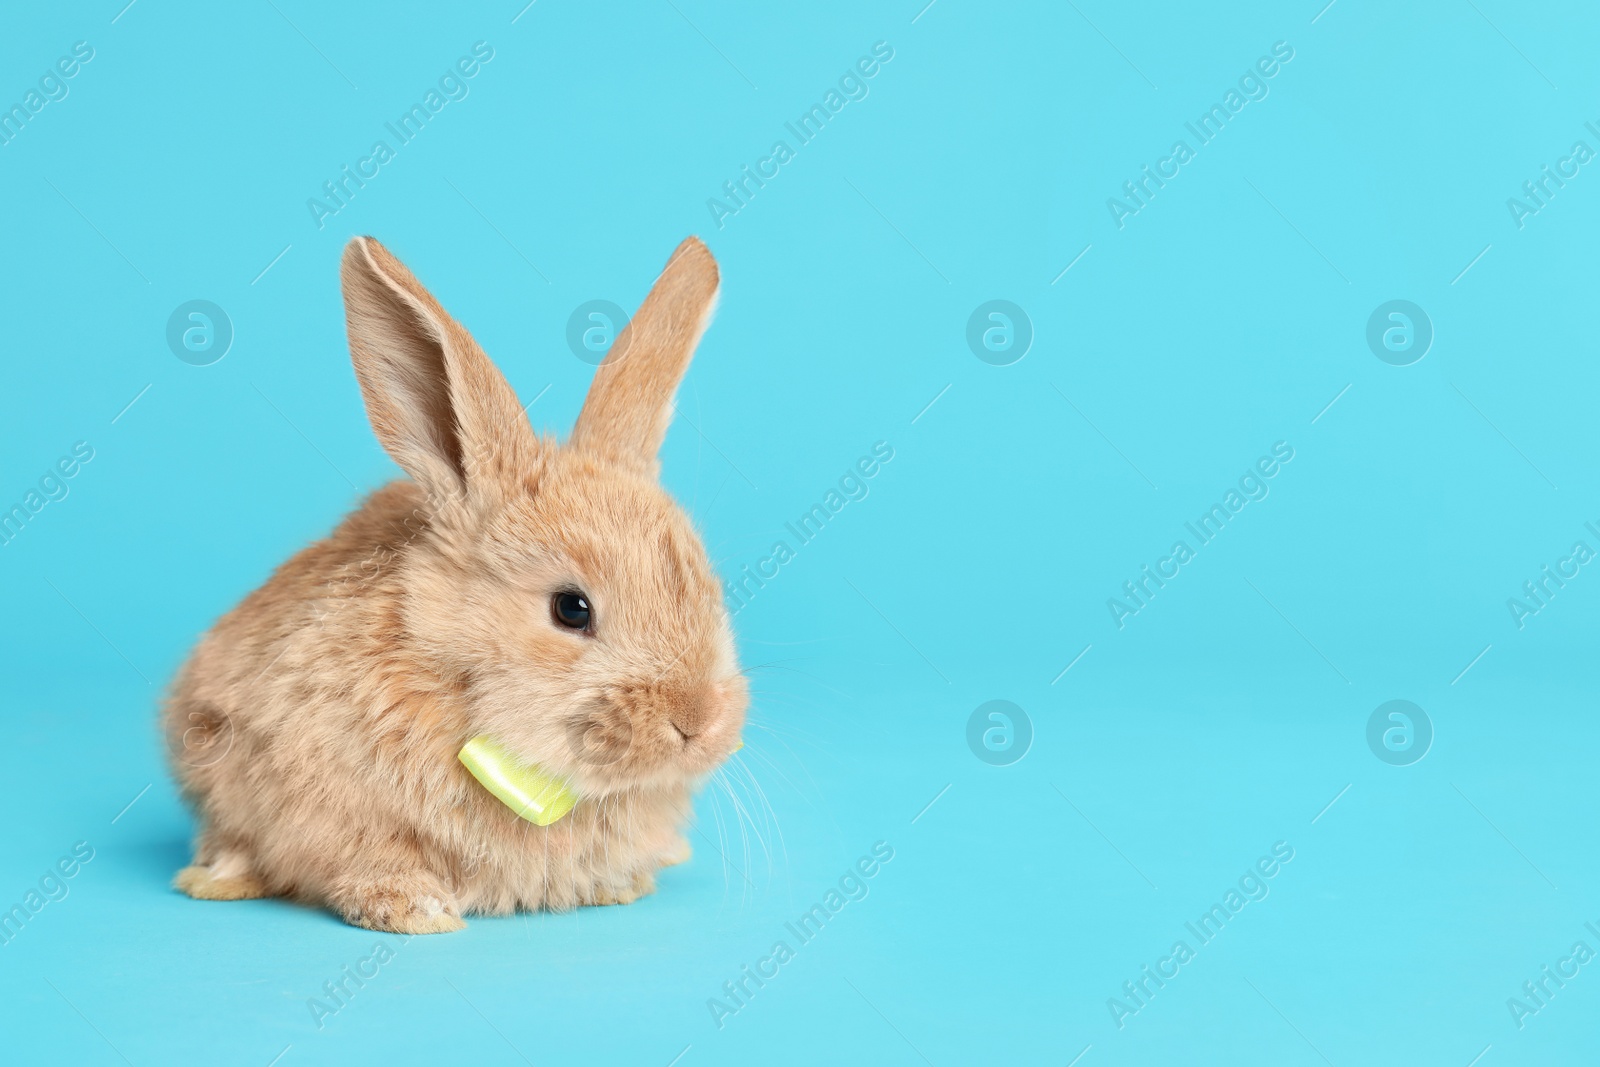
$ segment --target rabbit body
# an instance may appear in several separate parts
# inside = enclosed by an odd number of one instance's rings
[[[693,787],[736,749],[747,697],[718,583],[690,522],[657,483],[656,453],[670,416],[671,397],[712,309],[717,283],[714,261],[697,241],[684,242],[599,370],[572,438],[565,445],[534,435],[509,386],[468,335],[381,245],[358,237],[345,255],[344,278],[353,359],[377,436],[411,477],[377,490],[327,538],[298,553],[212,628],[180,671],[161,714],[175,773],[200,822],[193,862],[174,883],[189,895],[212,900],[281,895],[328,906],[351,924],[412,934],[458,929],[463,915],[629,902],[653,889],[656,870],[689,857],[684,837]],[[568,816],[546,828],[525,821],[476,782],[455,757],[467,739],[485,733],[570,783],[580,799]],[[579,597],[592,617],[582,629],[551,615],[554,597]]]

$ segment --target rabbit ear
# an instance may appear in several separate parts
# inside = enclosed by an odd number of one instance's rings
[[[357,236],[346,246],[341,271],[352,360],[376,436],[395,461],[425,489],[437,507],[451,501],[495,502],[516,491],[537,462],[538,444],[511,387],[465,329],[453,320],[414,276],[375,239]]]
[[[570,440],[571,447],[654,477],[659,473],[658,452],[674,409],[673,397],[714,310],[720,278],[714,258],[702,242],[691,236],[677,248],[632,320],[617,338],[598,369]]]

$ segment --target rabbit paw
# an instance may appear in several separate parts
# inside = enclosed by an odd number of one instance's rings
[[[673,866],[687,862],[692,857],[692,849],[688,839],[678,834],[674,841],[662,858],[660,862],[662,866]]]
[[[642,897],[654,892],[656,887],[654,876],[648,872],[639,872],[634,875],[630,885],[623,888],[608,886],[596,886],[591,904],[598,905],[618,905],[632,903]]]
[[[345,920],[354,925],[377,931],[410,934],[444,933],[466,928],[455,899],[434,877],[425,873],[391,876],[385,879],[352,886],[336,897],[335,906]]]
[[[175,888],[195,899],[204,900],[237,900],[261,898],[269,895],[260,881],[248,871],[233,873],[224,872],[219,865],[192,865],[179,871],[172,882]]]

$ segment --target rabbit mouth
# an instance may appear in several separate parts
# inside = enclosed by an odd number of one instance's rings
[[[575,719],[567,728],[567,764],[574,782],[580,784],[580,791],[594,796],[629,788],[692,780],[708,772],[727,755],[719,730],[697,730],[692,723],[681,724],[666,716],[653,722],[635,723],[617,708]]]

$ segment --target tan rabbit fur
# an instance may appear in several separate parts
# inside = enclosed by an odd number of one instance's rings
[[[471,338],[396,259],[370,238],[357,238],[345,249],[342,274],[353,363],[377,438],[410,477],[376,491],[326,539],[300,552],[213,627],[179,673],[162,713],[174,770],[200,824],[193,859],[174,884],[197,899],[288,896],[328,906],[351,924],[413,934],[459,929],[465,914],[628,902],[652,890],[657,869],[686,858],[691,790],[736,748],[748,700],[719,586],[690,521],[659,485],[657,453],[673,411],[673,396],[714,307],[719,273],[707,248],[692,237],[681,245],[597,372],[571,439],[565,446],[536,436],[508,383]],[[524,821],[483,788],[456,759],[463,743],[489,733],[528,761],[567,778],[580,799],[569,815],[545,829]],[[553,595],[580,591],[593,611],[591,629],[570,630],[552,615]]]

